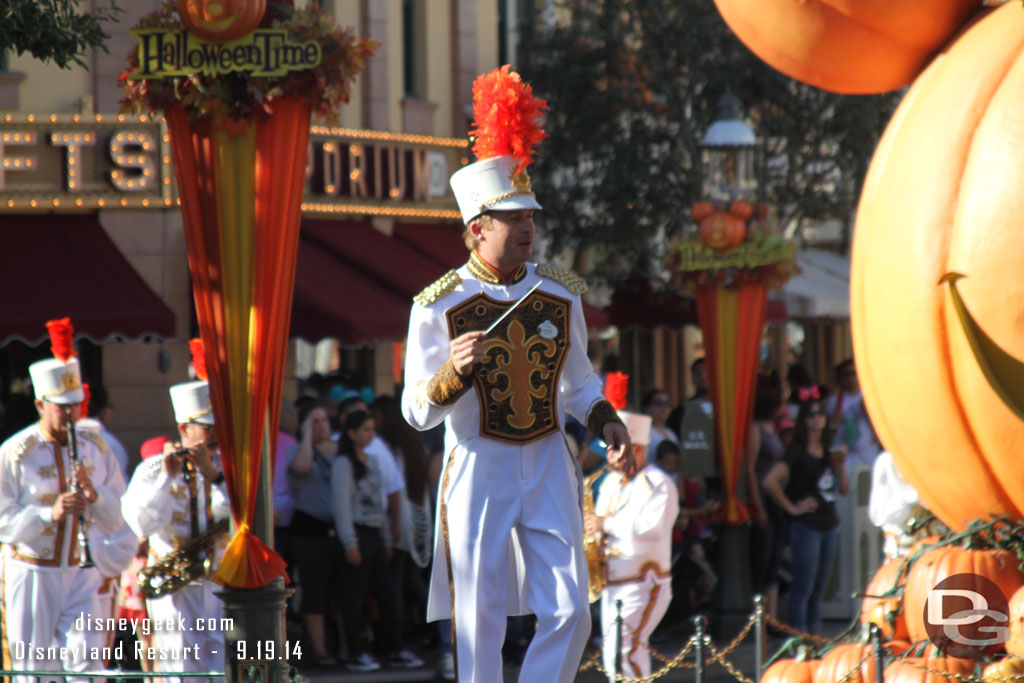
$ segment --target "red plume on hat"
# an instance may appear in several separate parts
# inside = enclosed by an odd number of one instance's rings
[[[91,391],[88,383],[83,383],[82,386],[84,397],[80,405],[80,418],[84,418],[88,417],[88,410],[91,397]]]
[[[51,343],[51,350],[54,356],[60,360],[66,362],[76,355],[73,345],[73,336],[74,330],[69,317],[60,319],[47,321],[45,324],[49,332]]]
[[[629,376],[618,371],[608,373],[605,379],[605,383],[604,392],[606,400],[617,410],[622,410],[626,408],[628,391]]]
[[[189,341],[189,346],[192,357],[192,363],[194,372],[199,380],[208,381],[205,355],[203,343],[201,338],[194,338]]]
[[[523,82],[519,74],[512,71],[509,64],[481,75],[473,83],[474,114],[474,128],[470,133],[476,138],[473,148],[474,154],[480,160],[511,154],[519,164],[512,175],[517,175],[533,161],[533,147],[547,136],[541,125],[542,111],[548,108],[547,102],[533,95],[531,86]]]

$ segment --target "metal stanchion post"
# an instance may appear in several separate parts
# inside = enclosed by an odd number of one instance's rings
[[[871,623],[869,632],[871,644],[874,651],[877,672],[875,679],[876,683],[883,683],[884,679],[884,652],[882,642],[882,634],[880,629],[875,623]]]
[[[764,600],[761,594],[754,595],[755,615],[755,621],[754,625],[755,637],[755,662],[754,683],[760,683],[764,659],[764,646],[765,626],[764,621],[765,617]]]
[[[616,640],[615,663],[615,670],[613,676],[613,680],[618,680],[618,676],[622,674],[622,643],[623,629],[622,606],[622,600],[616,600],[616,609],[617,613],[616,620]]]
[[[695,629],[694,637],[695,641],[695,683],[703,683],[704,679],[704,660],[705,654],[704,650],[705,642],[705,631],[707,620],[703,615],[698,615],[693,618]]]

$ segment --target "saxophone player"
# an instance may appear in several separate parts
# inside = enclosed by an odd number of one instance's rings
[[[616,670],[628,677],[649,676],[651,668],[648,638],[667,610],[671,597],[671,533],[679,511],[677,488],[669,476],[645,459],[651,421],[649,416],[619,410],[619,415],[627,425],[638,470],[632,478],[613,463],[613,470],[601,483],[593,514],[584,515],[586,534],[595,534],[604,545],[606,577],[601,597],[601,616],[604,666],[613,682]],[[621,604],[622,627],[620,640],[617,625],[619,600]]]
[[[78,534],[81,523],[88,527],[87,531],[114,534],[124,526],[118,502],[126,487],[116,458],[101,436],[83,431],[70,436],[84,396],[79,364],[72,347],[70,322],[65,320],[60,328],[51,328],[55,357],[39,361],[29,367],[40,421],[16,434],[0,446],[0,540],[3,546],[4,669],[87,671],[102,669],[103,661],[83,655],[90,642],[90,634],[75,629],[76,620],[96,614],[101,576],[96,566],[82,566],[87,547],[86,534]],[[72,444],[76,444],[78,467],[72,468]],[[60,647],[66,648],[64,660],[51,658],[61,655]]]
[[[214,421],[207,381],[196,381],[172,386],[170,392],[180,439],[180,450],[154,456],[141,463],[134,473],[122,501],[123,517],[139,537],[148,537],[151,557],[157,560],[173,552],[220,521],[227,518],[230,510],[223,474],[216,465]],[[154,645],[162,658],[157,663],[157,671],[223,671],[225,654],[223,632],[210,626],[219,625],[223,616],[222,604],[214,593],[220,588],[208,578],[197,578],[174,592],[147,600],[149,617],[155,622],[184,624],[184,630],[153,630]],[[202,631],[196,624],[203,619]]]

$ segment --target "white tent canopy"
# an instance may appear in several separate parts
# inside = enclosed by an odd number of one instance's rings
[[[830,251],[809,248],[797,250],[796,261],[802,272],[788,281],[782,288],[781,297],[786,306],[789,317],[793,319],[819,319],[848,320],[850,315],[849,291],[850,269],[850,262],[847,258]]]

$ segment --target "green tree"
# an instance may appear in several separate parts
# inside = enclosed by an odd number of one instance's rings
[[[531,171],[555,251],[577,257],[590,247],[602,247],[591,278],[615,285],[690,223],[689,208],[703,197],[701,141],[716,114],[716,103],[728,89],[738,96],[764,145],[765,171],[761,198],[777,208],[778,221],[798,238],[807,219],[845,218],[851,214],[873,149],[898,99],[898,95],[854,97],[836,95],[794,81],[769,68],[736,39],[708,0],[562,0],[552,15],[556,19],[529,38],[520,71],[550,106],[545,126],[549,134]]]
[[[106,50],[103,43],[110,37],[103,29],[103,23],[114,19],[121,11],[113,0],[108,0],[106,6],[98,3],[93,11],[80,11],[81,0],[0,0],[0,56],[11,50],[20,55],[27,52],[37,59],[45,61],[51,60],[63,68],[68,68],[72,62],[87,68],[82,58],[88,48],[100,48]]]

